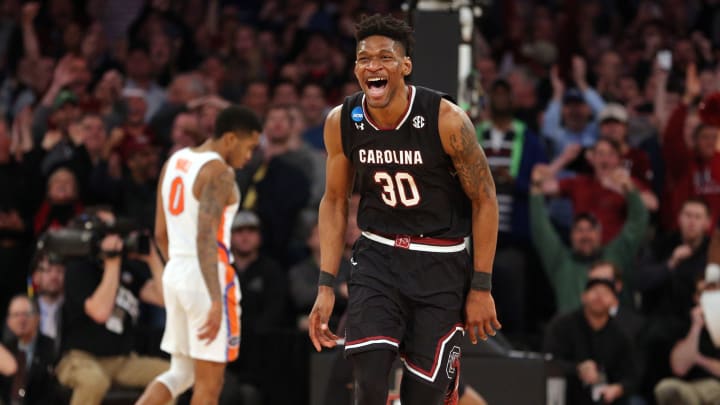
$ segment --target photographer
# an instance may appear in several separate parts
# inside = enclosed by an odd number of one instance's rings
[[[118,234],[106,232],[99,244],[99,253],[97,257],[88,257],[69,262],[66,269],[65,298],[63,309],[62,340],[62,358],[57,368],[58,380],[73,389],[71,405],[99,405],[111,384],[134,387],[143,387],[152,381],[155,377],[169,368],[169,363],[159,358],[140,357],[133,352],[140,304],[140,300],[162,306],[161,280],[163,265],[156,248],[151,247],[147,255],[123,253],[123,240]],[[98,212],[96,216],[105,219],[104,223],[110,225],[115,222],[110,212]],[[153,278],[148,277],[148,266]]]

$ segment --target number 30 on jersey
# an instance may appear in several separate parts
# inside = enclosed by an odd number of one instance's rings
[[[394,176],[385,171],[379,171],[374,174],[374,181],[382,187],[382,191],[381,196],[384,203],[392,207],[396,207],[399,201],[404,207],[412,207],[418,205],[421,199],[415,180],[411,174],[407,172],[397,172]]]

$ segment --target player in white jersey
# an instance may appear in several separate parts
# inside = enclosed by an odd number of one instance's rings
[[[161,348],[171,354],[171,368],[151,383],[136,404],[165,404],[195,384],[191,405],[204,405],[217,404],[222,385],[226,363],[238,357],[240,330],[239,285],[233,269],[230,265],[229,249],[230,227],[240,199],[233,169],[240,168],[248,161],[253,150],[257,145],[262,128],[259,118],[246,107],[230,106],[218,114],[214,136],[198,147],[181,149],[172,155],[165,164],[159,184],[156,213],[155,236],[162,254],[168,259],[163,276],[163,292],[167,316]]]

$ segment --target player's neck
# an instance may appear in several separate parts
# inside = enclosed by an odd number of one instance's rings
[[[405,83],[403,86],[393,98],[386,107],[378,108],[374,108],[366,104],[366,111],[377,125],[381,128],[394,128],[399,122],[407,111],[410,101],[410,87]]]
[[[200,145],[191,149],[196,152],[213,152],[217,153],[226,161],[226,156],[225,152],[220,143],[217,139],[213,138],[209,138],[204,142]]]

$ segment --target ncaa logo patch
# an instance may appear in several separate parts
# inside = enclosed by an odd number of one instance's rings
[[[359,122],[363,121],[364,117],[363,111],[362,107],[358,106],[356,106],[351,112],[351,119],[355,122]]]
[[[452,379],[456,373],[459,366],[459,361],[461,354],[461,350],[459,346],[453,346],[448,356],[448,360],[446,366],[446,371],[448,379]]]
[[[418,129],[423,128],[425,125],[425,118],[421,116],[418,115],[418,116],[413,117],[412,122],[413,126]]]
[[[229,336],[228,339],[228,345],[231,347],[238,347],[240,344],[240,337],[236,335],[237,336]]]

